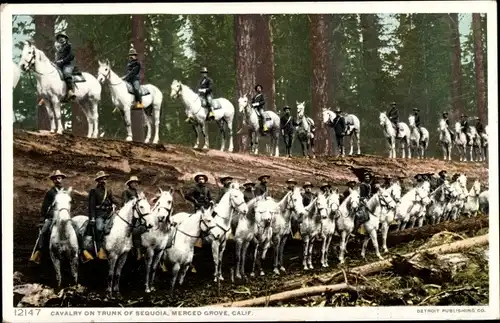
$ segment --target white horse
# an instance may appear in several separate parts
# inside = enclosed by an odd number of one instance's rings
[[[479,181],[475,180],[473,184],[473,185],[468,193],[464,206],[463,211],[463,213],[469,217],[472,216],[476,216],[479,210],[479,197],[481,193],[481,185]]]
[[[481,149],[483,161],[486,161],[488,157],[488,139],[489,133],[488,126],[487,124],[484,128],[484,132],[480,135],[481,139]]]
[[[411,221],[410,226],[412,229],[417,219],[419,220],[419,227],[424,218],[422,213],[426,208],[426,207],[431,201],[429,197],[428,182],[423,183],[409,190],[406,194],[402,196],[401,200],[396,209],[396,220],[400,221],[399,230],[404,230],[406,227],[408,222]]]
[[[209,141],[206,118],[208,113],[208,109],[202,107],[199,95],[194,92],[186,85],[177,80],[173,80],[171,87],[171,98],[174,99],[180,96],[185,108],[185,112],[188,118],[193,124],[193,128],[196,134],[196,142],[193,148],[196,149],[200,146],[200,131],[204,138],[204,144],[203,149],[209,149]],[[213,106],[214,118],[218,126],[222,136],[221,143],[221,151],[225,151],[225,145],[227,137],[229,137],[229,143],[228,152],[232,152],[234,148],[233,137],[233,122],[235,114],[235,110],[233,104],[228,100],[224,98],[214,98],[212,101]],[[225,129],[224,124],[227,128],[227,134]]]
[[[460,122],[456,122],[455,125],[455,146],[457,147],[459,154],[460,161],[467,161],[467,147],[469,143],[468,143],[466,134],[462,132],[461,127],[462,129]],[[470,158],[472,161],[472,145],[470,145]]]
[[[252,240],[255,247],[251,273],[250,274],[251,278],[255,276],[256,266],[260,276],[264,276],[264,270],[263,272],[262,264],[265,259],[268,250],[271,245],[273,235],[271,222],[279,212],[279,209],[277,204],[271,197],[267,196],[257,200],[254,206],[255,221],[256,225]]]
[[[443,159],[446,160],[451,160],[451,156],[452,146],[453,143],[451,134],[450,130],[449,130],[446,122],[444,119],[440,119],[439,124],[438,130],[439,132],[439,142],[440,142],[443,153]]]
[[[490,215],[489,214],[489,190],[484,190],[479,196],[479,210],[484,214]]]
[[[18,64],[12,62],[13,72],[13,88],[17,88],[16,87],[20,79],[21,74],[21,70]]]
[[[149,293],[154,290],[155,273],[164,251],[172,242],[173,238],[171,229],[172,223],[170,220],[173,210],[173,191],[172,189],[164,191],[159,188],[159,196],[153,200],[154,204],[151,210],[151,216],[146,217],[146,222],[151,228],[146,232],[142,234],[141,238],[142,246],[146,248],[145,259],[146,269],[145,292]]]
[[[347,241],[349,237],[354,229],[354,218],[359,209],[360,205],[360,195],[358,189],[352,189],[348,197],[344,199],[339,208],[337,213],[336,220],[336,228],[337,232],[340,232],[340,246],[339,258],[340,264],[344,264],[344,257],[346,250]]]
[[[303,154],[303,156],[310,158],[310,157],[315,158],[314,147],[315,133],[311,130],[314,128],[315,124],[313,119],[309,117],[305,116],[305,101],[300,103],[296,101],[297,107],[297,114],[296,123],[298,124],[296,134],[296,135],[300,142]]]
[[[390,120],[387,116],[385,112],[381,112],[379,116],[380,125],[384,128],[384,134],[388,142],[389,152],[389,158],[396,158],[396,139],[399,139],[402,154],[402,158],[405,158],[406,154],[406,149],[408,149],[408,155],[410,155],[409,149],[410,141],[410,130],[407,124],[403,122],[398,123],[399,128],[399,132],[396,134],[396,130]]]
[[[327,219],[328,215],[327,208],[327,201],[325,195],[319,191],[312,200],[309,205],[305,207],[306,212],[304,216],[300,217],[300,232],[303,243],[303,264],[304,270],[313,269],[312,260],[312,254],[314,243],[321,233],[322,229],[322,221]]]
[[[360,147],[360,123],[359,119],[356,115],[352,114],[347,114],[344,118],[346,125],[346,132],[345,136],[349,136],[350,142],[350,151],[349,155],[353,155],[354,147],[353,142],[353,138],[357,145],[357,154],[359,155],[361,154]],[[334,120],[336,116],[335,112],[324,108],[322,110],[323,123],[333,128],[334,124]]]
[[[248,131],[250,142],[250,152],[257,155],[258,154],[260,130],[259,120],[256,109],[252,108],[246,95],[238,99],[239,112],[243,114],[244,120],[248,127]],[[280,117],[273,111],[268,110],[264,112],[264,124],[267,128],[270,135],[271,145],[271,154],[279,158],[279,146],[280,124]]]
[[[467,189],[467,178],[464,174],[460,174],[458,178],[451,184],[452,188],[457,192],[457,198],[453,200],[453,203],[451,203],[450,212],[448,212],[450,219],[454,221],[460,216],[463,210],[469,192]]]
[[[472,153],[473,153],[471,161],[483,161],[483,156],[482,139],[481,135],[477,132],[477,128],[474,126],[470,126],[471,146]]]
[[[434,225],[440,223],[442,219],[446,219],[447,215],[450,211],[452,203],[458,196],[456,191],[451,186],[447,180],[441,186],[437,188],[430,194],[432,200],[427,211],[428,216],[430,224]]]
[[[62,280],[61,269],[61,261],[65,259],[69,261],[71,269],[71,271],[75,284],[78,284],[78,267],[79,261],[78,257],[79,253],[78,238],[72,223],[70,214],[71,210],[71,195],[72,189],[71,187],[66,190],[63,189],[59,190],[55,196],[52,208],[54,216],[50,236],[49,250],[51,259],[55,270],[58,287],[61,287]]]
[[[415,154],[419,160],[425,158],[425,151],[427,150],[429,141],[429,134],[428,130],[424,127],[419,127],[420,129],[416,126],[415,121],[415,115],[410,115],[408,120],[410,120],[408,124],[410,129],[410,147],[408,150],[408,158],[412,158],[411,157],[412,148],[416,150]]]
[[[274,266],[273,272],[279,276],[280,271],[286,272],[285,268],[283,264],[283,257],[284,249],[288,236],[291,232],[291,223],[292,213],[302,217],[306,211],[304,207],[300,188],[296,187],[292,191],[288,191],[278,204],[280,211],[273,220],[272,226],[274,253]]]
[[[320,234],[322,239],[321,260],[321,264],[323,268],[329,267],[328,259],[329,255],[331,241],[334,235],[335,231],[335,218],[337,213],[340,206],[339,199],[340,198],[339,194],[338,189],[335,189],[326,197],[327,201],[327,217],[321,220],[321,230]]]
[[[382,252],[388,252],[387,243],[387,238],[390,226],[393,222],[395,218],[396,209],[401,200],[401,187],[398,181],[394,181],[387,189],[381,189],[383,192],[380,193],[381,199],[381,209],[379,218],[380,224],[380,228],[382,239]],[[395,205],[390,202],[391,200],[395,202]],[[385,197],[389,195],[390,199]]]
[[[102,84],[107,83],[109,87],[112,101],[114,107],[119,109],[123,117],[127,133],[126,141],[132,141],[131,110],[135,103],[134,91],[132,85],[124,80],[115,73],[111,68],[109,60],[103,62],[99,61],[98,75],[97,80]],[[163,99],[163,95],[157,87],[151,84],[140,85],[140,91],[142,98],[142,102],[144,106],[144,124],[147,128],[147,132],[144,143],[149,143],[151,139],[151,128],[153,124],[155,128],[154,137],[152,143],[156,145],[159,141],[159,131],[161,108]]]
[[[170,248],[165,249],[163,257],[168,259],[172,265],[172,274],[170,292],[172,295],[178,276],[179,278],[178,283],[182,286],[186,274],[192,262],[194,254],[194,246],[201,233],[209,230],[215,226],[214,221],[212,217],[213,207],[211,206],[206,209],[202,207],[192,214],[185,212],[181,212],[176,214],[172,217],[172,221],[178,223],[176,227],[172,245]]]
[[[64,130],[61,119],[61,103],[65,100],[67,87],[63,79],[62,71],[48,59],[44,52],[38,49],[30,42],[26,41],[23,48],[19,66],[25,71],[34,70],[37,83],[37,93],[44,101],[50,121],[50,133],[62,134]],[[87,138],[97,138],[99,130],[98,125],[98,105],[101,99],[101,86],[94,76],[86,72],[82,72],[81,75],[73,75],[75,86],[75,97],[74,101],[80,105],[87,119],[88,125]]]

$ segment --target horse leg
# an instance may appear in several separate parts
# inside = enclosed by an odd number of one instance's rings
[[[214,282],[217,282],[217,280],[219,276],[218,270],[219,266],[219,261],[222,261],[219,258],[220,243],[218,240],[214,240],[211,244],[213,260],[214,262]]]
[[[247,251],[250,241],[244,241],[242,246],[241,261],[241,276],[244,278],[246,278],[245,270],[245,266],[246,260]]]
[[[236,258],[236,277],[237,279],[241,279],[242,278],[240,270],[242,262],[242,253],[243,241],[242,241],[238,239],[235,243],[236,248],[235,252]]]
[[[146,273],[145,286],[145,290],[146,294],[151,292],[150,285],[150,280],[151,268],[155,251],[152,247],[148,247],[146,251],[145,257]]]
[[[307,257],[307,253],[309,249],[309,243],[310,239],[309,234],[302,238],[304,238],[303,245],[303,266],[304,270],[308,270]]]
[[[55,271],[57,283],[58,288],[60,288],[62,283],[61,267],[61,263],[60,259],[57,258],[52,250],[50,250],[50,257],[52,261]]]
[[[326,267],[329,267],[329,262],[328,264],[329,256],[330,246],[333,236],[333,234],[328,234],[326,240],[327,238],[326,250],[325,259]]]
[[[374,230],[371,230],[369,234],[370,236],[370,238],[374,247],[376,256],[381,260],[383,259],[383,258],[380,253],[379,248],[377,236],[377,230],[373,229]]]
[[[274,254],[273,273],[277,275],[279,275],[280,274],[278,269],[279,255],[281,239],[280,235],[278,234],[273,240]]]
[[[184,280],[188,270],[191,267],[188,265],[184,265],[181,270],[181,273],[179,279],[179,285],[182,286],[184,282]]]
[[[353,149],[354,151],[353,147],[354,149],[353,144],[353,137],[354,133],[351,133],[350,137],[349,135],[349,146],[350,144],[349,154],[350,156],[353,155]]]
[[[129,142],[132,141],[132,136],[131,117],[131,112],[130,107],[126,106],[125,105],[123,112],[124,121],[126,129],[127,135],[125,141]]]
[[[199,129],[197,124],[193,124],[192,126],[195,133],[196,139],[195,145],[193,147],[194,149],[198,149],[199,145],[199,141],[200,137],[199,133]]]
[[[327,267],[326,262],[327,243],[327,239],[326,235],[323,235],[322,247],[321,252],[321,263],[322,267],[326,268]]]
[[[157,144],[159,141],[159,130],[160,120],[161,108],[161,104],[153,104],[153,115],[155,134],[154,132],[154,137],[152,142],[153,144]]]
[[[269,248],[269,244],[268,244],[263,248],[260,259],[258,263],[259,273],[260,271],[260,276],[264,276],[265,274],[263,270],[262,265],[264,261],[267,254],[267,252]]]
[[[151,139],[152,127],[152,121],[150,117],[145,113],[143,113],[144,126],[146,127],[146,136],[144,142],[145,143],[149,143],[150,139]]]
[[[255,139],[254,144],[254,154],[257,155],[258,155],[259,151],[259,146],[260,136],[257,130],[256,132],[255,130],[254,135],[255,136],[254,139]]]
[[[78,256],[79,256],[78,252],[78,248],[73,255],[73,256],[71,259],[71,265],[70,263],[72,275],[76,286],[77,284],[78,286],[78,272],[79,260]]]
[[[56,132],[56,128],[54,112],[52,108],[52,103],[50,100],[46,99],[43,101],[45,102],[44,105],[48,116],[50,121],[50,133],[54,133]]]
[[[306,143],[302,141],[301,140],[301,145],[303,156],[304,157],[306,157]]]
[[[368,243],[370,239],[370,236],[365,234],[362,246],[361,255],[361,256],[365,261],[366,259],[366,250]],[[362,225],[365,226],[365,231],[368,231],[365,224]],[[372,231],[374,231],[373,229]]]
[[[94,101],[92,101],[90,105],[91,106],[90,115],[91,113],[91,118],[93,125],[93,131],[92,138],[98,138],[99,134],[99,121],[98,106],[98,102]]]
[[[275,157],[279,157],[279,134],[278,130],[274,130],[274,134],[273,138],[274,144],[273,142],[274,148],[274,155]]]
[[[228,152],[233,152],[234,148],[234,141],[233,124],[233,120],[231,119],[227,120],[226,119],[227,130],[227,134],[229,138],[229,143]]]
[[[384,220],[382,223],[382,250],[384,253],[388,252],[387,243],[387,237],[389,229],[389,223],[387,218],[385,222]]]
[[[82,112],[83,112],[87,121],[87,138],[91,138],[93,133],[93,124],[91,110],[92,109],[90,103],[88,102],[81,102],[80,104]]]
[[[419,228],[423,226],[424,218],[424,216],[420,216],[422,217],[419,217],[418,222],[418,226]]]
[[[172,269],[172,274],[170,290],[170,295],[173,295],[174,288],[176,283],[179,271],[181,267],[179,263],[175,263]]]
[[[222,240],[219,250],[219,264],[218,268],[219,276],[219,280],[223,281],[224,279],[222,273],[223,256],[226,246],[227,241],[225,238],[223,242]]]
[[[252,270],[250,274],[251,277],[254,277],[255,275],[255,270],[257,258],[258,258],[259,244],[256,240],[255,242],[255,246],[254,255],[252,266]]]
[[[279,259],[280,271],[286,272],[286,270],[284,266],[283,258],[284,250],[285,245],[288,238],[288,235],[284,235],[281,239],[280,246],[279,255]]]
[[[109,257],[108,264],[108,286],[106,290],[107,296],[110,298],[112,298],[113,285],[114,281],[114,277],[115,269],[117,261],[117,256],[114,254],[110,255],[107,256]]]
[[[64,129],[61,119],[61,104],[58,100],[54,100],[52,107],[54,112],[55,120],[55,121],[57,124],[57,134],[62,134]]]
[[[221,146],[220,150],[222,153],[225,149],[226,133],[225,135],[224,122],[225,122],[224,118],[222,118],[217,122],[219,129],[219,130],[221,137]]]
[[[209,149],[209,135],[207,130],[207,126],[206,122],[203,122],[201,125],[201,132],[204,137],[204,144],[203,149]]]
[[[115,279],[115,283],[113,287],[113,291],[118,298],[121,298],[120,289],[119,291],[121,273],[128,256],[128,251],[122,254],[119,258],[117,262],[116,268]]]
[[[314,141],[315,138],[311,138],[310,141],[310,154],[312,154],[311,156],[312,158],[316,158],[315,154],[315,150]]]
[[[162,251],[156,252],[154,253],[153,262],[151,269],[151,276],[149,282],[150,289],[151,291],[155,291],[155,286],[154,288],[156,270],[160,261],[162,258],[164,251],[165,250],[160,250]]]
[[[340,264],[343,264],[344,262],[344,256],[346,248],[347,233],[344,231],[341,232],[340,243],[340,247],[339,258]]]

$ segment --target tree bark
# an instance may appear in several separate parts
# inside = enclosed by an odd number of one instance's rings
[[[452,82],[451,91],[452,107],[453,109],[451,114],[456,121],[459,118],[461,113],[463,113],[462,86],[461,59],[461,53],[460,38],[458,20],[458,13],[450,13],[449,15],[451,34],[452,62]]]
[[[131,41],[134,45],[135,48],[138,53],[137,58],[141,65],[140,78],[141,84],[144,84],[145,80],[144,71],[145,73],[145,19],[144,15],[132,15],[132,26]],[[143,142],[145,138],[144,123],[144,113],[142,109],[132,109],[131,111],[132,133],[134,141]]]
[[[98,67],[94,59],[96,57],[92,42],[87,40],[85,41],[82,40],[79,46],[74,50],[76,65],[79,70],[83,72],[88,72],[94,74]],[[72,102],[71,106],[72,110],[72,133],[77,136],[86,136],[88,132],[88,123],[85,115],[80,105],[76,102]]]
[[[275,98],[276,89],[275,88],[274,51],[272,41],[272,28],[270,19],[270,15],[257,15],[256,20],[255,29],[254,33],[256,50],[257,54],[255,67],[256,81],[263,86],[263,90],[265,94],[266,104],[265,109],[276,111]]]
[[[316,125],[315,150],[321,154],[328,155],[328,147],[331,140],[328,136],[327,130],[322,121],[322,109],[328,107],[328,88],[327,84],[328,72],[328,55],[327,26],[327,16],[322,14],[309,15],[311,40],[310,47],[312,58],[312,115]]]
[[[55,22],[57,16],[53,15],[34,15],[35,33],[34,38],[35,44],[40,50],[44,51],[49,59],[53,60],[55,52],[54,49],[54,44]],[[50,120],[45,108],[46,107],[38,107],[38,130],[50,130]],[[41,98],[39,97],[37,101],[38,103]]]
[[[256,52],[254,35],[256,24],[256,15],[241,14],[243,15],[236,15],[234,20],[236,52],[236,72],[237,74],[236,91],[238,98],[253,93],[253,90],[255,82],[255,72]],[[237,144],[236,151],[242,152],[247,151],[249,138],[244,128],[243,131],[237,135]],[[235,129],[241,129],[242,125],[242,117],[238,117],[237,120],[238,125]]]
[[[487,123],[486,100],[486,94],[485,85],[483,45],[481,22],[481,18],[479,13],[472,13],[472,27],[474,46],[475,75],[476,77],[476,100],[478,116],[483,124]]]

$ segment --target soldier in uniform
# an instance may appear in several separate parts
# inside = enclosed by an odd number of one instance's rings
[[[129,61],[126,68],[126,74],[122,79],[130,83],[133,87],[136,104],[135,103],[134,107],[140,109],[145,107],[142,103],[142,96],[140,90],[140,77],[141,65],[137,58],[137,52],[132,43],[128,54],[129,58]]]
[[[391,104],[391,108],[388,114],[388,116],[396,131],[396,136],[399,132],[399,111],[397,107],[395,102],[392,102]]]
[[[256,185],[254,191],[254,193],[256,197],[264,195],[267,196],[268,194],[268,181],[270,178],[270,176],[268,175],[263,175],[258,178],[259,182],[260,183]]]
[[[249,180],[247,180],[243,185],[245,189],[244,190],[243,192],[244,200],[247,203],[251,200],[255,198],[255,195],[253,189],[255,187],[255,183]]]
[[[106,259],[106,254],[102,246],[103,242],[105,224],[113,210],[113,206],[119,205],[119,201],[114,197],[110,188],[106,187],[106,181],[109,175],[103,171],[99,171],[95,179],[97,183],[96,187],[90,190],[88,196],[88,200],[90,225],[88,226],[88,230],[94,229],[95,237],[94,237],[98,251],[97,257],[100,259]]]
[[[294,129],[294,121],[292,115],[291,117],[290,108],[287,104],[284,108],[284,114],[280,119],[280,123],[281,133],[284,139],[285,146],[287,157],[291,157],[292,142]]]
[[[424,182],[424,178],[423,178],[422,174],[416,174],[414,177],[415,181],[416,179],[416,184],[419,185],[420,185]]]
[[[288,179],[286,182],[286,184],[287,190],[292,191],[293,191],[298,183],[293,179]]]
[[[341,115],[342,111],[338,106],[335,111],[336,115],[332,123],[334,130],[337,143],[338,154],[342,156],[345,155],[344,138],[346,131],[346,125],[344,117]]]
[[[321,192],[326,196],[328,196],[331,192],[331,188],[332,188],[330,184],[325,182],[321,184],[320,187],[319,186]]]
[[[142,257],[141,234],[147,231],[147,224],[143,218],[136,218],[134,217],[132,221],[133,231],[132,229],[133,243],[134,247],[137,253],[137,260],[140,260]],[[137,176],[131,176],[129,180],[126,182],[127,188],[122,194],[123,205],[133,198],[138,198],[138,185],[141,183]]]
[[[422,137],[421,128],[420,129],[421,125],[420,117],[419,112],[421,111],[417,108],[413,108],[413,112],[414,117],[415,125],[419,133],[420,137]]]
[[[198,91],[199,95],[203,98],[202,102],[205,102],[206,108],[210,111],[207,115],[207,120],[213,120],[215,116],[214,115],[212,103],[213,95],[212,90],[213,92],[213,81],[208,75],[208,70],[206,67],[202,67],[201,71],[202,77],[199,82]]]
[[[485,129],[482,122],[481,122],[480,118],[476,118],[476,124],[475,126],[478,134],[480,135],[485,133]]]
[[[256,109],[259,119],[259,127],[262,135],[264,135],[268,130],[266,124],[265,126],[264,118],[264,114],[265,100],[264,96],[262,92],[263,88],[262,85],[258,84],[255,87],[256,94],[252,99],[252,103],[251,103],[253,108]]]
[[[313,195],[312,190],[313,186],[312,183],[308,182],[305,182],[303,186],[304,192],[302,195],[303,199],[303,204],[305,207],[309,205],[311,202],[313,198]]]
[[[186,200],[192,202],[194,205],[194,209],[195,213],[200,207],[208,208],[210,204],[213,204],[214,202],[210,191],[206,185],[208,178],[205,174],[198,174],[193,178],[197,184],[185,195]]]
[[[67,99],[72,100],[76,97],[74,91],[73,73],[74,69],[74,62],[75,56],[73,55],[71,43],[69,43],[69,38],[65,32],[61,32],[56,35],[56,57],[55,63],[62,72],[67,89]]]
[[[140,181],[137,176],[131,176],[129,180],[125,183],[127,187],[122,194],[123,205],[133,198],[138,198],[138,186],[140,183]]]
[[[439,177],[438,182],[438,186],[440,186],[444,184],[447,179],[447,172],[444,170],[442,170],[438,173]]]
[[[229,189],[231,184],[232,184],[233,178],[230,176],[224,176],[220,178],[220,180],[223,186],[221,190],[220,194],[217,200],[217,202],[218,204],[224,195]]]
[[[366,173],[364,177],[363,181],[360,185],[360,196],[361,200],[366,200],[370,198],[371,196],[371,189],[370,182],[371,178],[369,173]]]
[[[443,112],[442,116],[446,123],[448,131],[449,131],[452,141],[454,140],[454,134],[452,130],[450,128],[448,114],[448,112]]]
[[[355,189],[357,183],[354,181],[350,181],[346,184],[347,186],[347,188],[346,189],[340,197],[340,201],[339,202],[340,204],[350,195],[351,191]]]
[[[469,144],[471,144],[470,141],[471,139],[469,133],[468,134],[469,124],[467,119],[467,115],[463,114],[461,116],[461,123],[460,121],[461,128],[462,134],[463,132],[466,136],[468,145]]]

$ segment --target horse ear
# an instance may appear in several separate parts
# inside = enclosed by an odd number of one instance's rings
[[[66,190],[68,191],[66,191],[68,195],[71,195],[72,191],[72,187],[71,186]]]
[[[109,59],[106,59],[105,63],[109,66],[110,66],[110,62]]]
[[[162,193],[163,191],[161,187],[158,187],[159,192]]]

